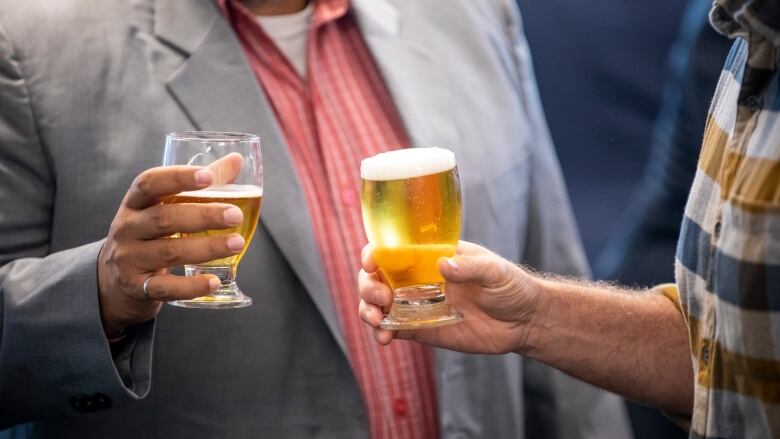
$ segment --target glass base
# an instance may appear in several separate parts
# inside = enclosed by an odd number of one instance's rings
[[[421,285],[409,287],[394,289],[394,302],[389,314],[379,323],[382,329],[396,330],[428,328],[453,324],[461,321],[463,317],[460,313],[451,308],[441,287],[437,285]]]
[[[247,307],[251,305],[252,301],[251,297],[245,295],[239,288],[235,280],[235,269],[229,266],[225,267],[189,266],[185,266],[185,276],[191,276],[203,274],[211,274],[216,276],[221,280],[222,284],[218,290],[211,294],[193,299],[189,300],[180,300],[167,302],[171,305],[186,308],[215,309],[230,309]]]
[[[166,303],[174,306],[186,308],[217,309],[230,309],[247,307],[253,304],[251,297],[245,295],[239,291],[237,295],[233,294],[228,295],[214,294],[190,300],[185,300],[171,301]]]

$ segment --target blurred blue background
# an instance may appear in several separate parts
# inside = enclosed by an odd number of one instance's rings
[[[647,286],[673,280],[673,263],[679,227],[689,188],[694,175],[708,107],[722,65],[731,43],[709,27],[707,17],[712,0],[661,0],[654,2],[631,0],[598,0],[591,2],[568,0],[518,0],[532,52],[542,100],[561,163],[584,244],[597,279],[616,280],[628,285]],[[687,438],[688,434],[655,410],[630,402],[626,402],[636,439]]]
[[[570,195],[589,259],[593,262],[603,248],[619,220],[620,215],[637,185],[647,158],[654,121],[658,113],[666,71],[666,62],[670,48],[677,35],[686,0],[659,0],[651,2],[639,0],[518,0],[532,53],[541,95],[548,121],[566,179]]]

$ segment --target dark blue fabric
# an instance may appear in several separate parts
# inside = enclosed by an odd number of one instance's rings
[[[647,286],[673,280],[673,261],[685,204],[696,169],[708,109],[722,68],[732,42],[714,31],[707,22],[707,13],[711,5],[710,0],[695,0],[690,3],[679,39],[674,46],[670,57],[671,77],[665,90],[662,108],[655,126],[650,155],[642,181],[609,243],[594,265],[594,273],[600,278]]]
[[[27,437],[26,433],[27,429],[27,424],[21,424],[6,430],[0,431],[0,439],[23,439]]]
[[[622,0],[587,2],[572,0],[519,0],[532,53],[543,102],[587,251],[594,267],[594,276],[603,279],[617,279],[624,283],[647,286],[672,280],[675,249],[684,208],[695,171],[707,112],[730,42],[707,26],[707,14],[712,0],[664,0],[653,2]],[[636,439],[685,438],[687,434],[655,411],[633,403],[627,403]],[[678,20],[685,9],[681,25]]]
[[[588,256],[592,262],[601,251],[614,230],[639,180],[648,154],[654,121],[657,116],[667,70],[666,63],[670,47],[676,37],[685,2],[680,0],[659,0],[651,2],[639,0],[518,0],[531,49],[543,104]]]

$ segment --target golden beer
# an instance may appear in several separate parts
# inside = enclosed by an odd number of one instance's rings
[[[184,192],[168,197],[164,200],[164,204],[189,203],[222,203],[235,205],[240,208],[243,214],[243,219],[240,225],[231,228],[208,230],[192,233],[177,233],[173,238],[203,237],[223,235],[234,233],[240,234],[245,240],[244,246],[240,253],[227,257],[197,264],[185,265],[185,274],[189,276],[199,274],[214,274],[222,281],[222,286],[215,293],[186,301],[169,302],[177,305],[182,304],[191,307],[236,307],[239,300],[243,303],[251,304],[251,299],[239,297],[236,292],[240,292],[235,282],[236,272],[238,265],[246,251],[255,232],[259,220],[262,200],[262,189],[256,186],[229,184],[197,191]]]
[[[438,271],[437,262],[440,258],[453,256],[460,236],[461,220],[461,194],[454,154],[447,150],[436,148],[415,148],[383,153],[364,160],[361,166],[362,187],[361,198],[364,226],[382,277],[394,292],[394,307],[383,323],[383,327],[395,329],[438,325],[458,321],[461,317],[451,309],[445,300],[444,281]]]
[[[262,189],[255,186],[230,184],[198,191],[186,192],[168,197],[164,202],[168,204],[183,203],[222,203],[234,205],[241,209],[243,216],[242,223],[232,228],[209,230],[193,233],[179,233],[176,237],[199,237],[216,236],[237,233],[245,239],[245,245],[241,252],[235,255],[199,264],[201,266],[230,266],[235,269],[244,255],[255,232],[259,220],[262,200]]]

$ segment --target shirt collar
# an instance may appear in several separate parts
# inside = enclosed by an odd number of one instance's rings
[[[776,46],[780,46],[780,4],[775,0],[715,0],[710,15],[710,20],[713,26],[721,33],[732,38],[741,37],[746,39],[751,34],[759,35]]]
[[[316,2],[313,20],[314,26],[337,20],[345,15],[346,15],[349,10],[351,5],[349,0],[310,0]]]
[[[313,26],[318,26],[339,19],[348,13],[351,8],[351,4],[350,0],[309,0],[315,3],[312,21]],[[229,17],[228,11],[232,10],[248,16],[254,16],[239,0],[215,0],[222,13]]]

